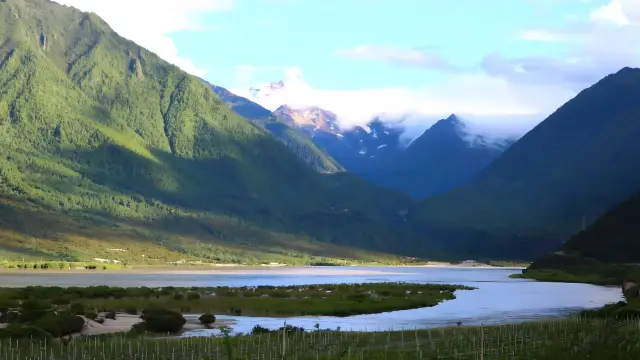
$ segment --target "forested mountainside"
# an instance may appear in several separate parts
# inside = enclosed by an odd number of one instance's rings
[[[222,87],[210,84],[206,82],[220,98],[237,114],[245,118],[253,121],[268,131],[283,143],[302,160],[318,171],[325,173],[332,173],[343,170],[343,167],[329,155],[320,149],[307,137],[297,129],[288,125],[275,116],[272,112],[256,103],[245,98],[234,94]]]
[[[640,141],[640,69],[625,68],[603,79],[568,102],[513,145],[490,165],[470,184],[447,193],[423,200],[411,213],[408,220],[416,232],[429,235],[436,241],[435,246],[460,254],[494,257],[535,257],[558,248],[563,241],[594,221],[617,204],[640,191]]]
[[[640,280],[640,204],[640,195],[635,195],[607,212],[590,226],[571,237],[553,252],[542,256],[535,260],[523,273],[522,277],[548,281],[564,281],[619,285],[626,280],[637,284]],[[637,297],[639,293],[636,284],[633,297]],[[625,291],[625,295],[631,294]]]
[[[640,263],[640,195],[636,195],[620,204],[600,218],[589,227],[568,239],[559,250],[568,255],[590,258],[606,263]]]
[[[142,259],[174,260],[191,256],[220,262],[272,259],[302,259],[311,255],[366,258],[374,256],[359,249],[393,253],[427,253],[422,244],[404,231],[403,216],[411,202],[407,196],[370,185],[349,174],[319,174],[261,127],[233,113],[205,84],[116,33],[100,17],[44,0],[17,0],[0,3],[0,192],[0,242],[4,254],[82,259],[115,257],[135,262]]]

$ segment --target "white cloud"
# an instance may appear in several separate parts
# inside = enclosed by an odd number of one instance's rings
[[[365,89],[353,91],[318,89],[306,83],[299,68],[292,68],[286,77],[284,90],[273,91],[267,96],[260,97],[257,101],[271,110],[284,103],[294,107],[319,106],[336,113],[342,126],[360,125],[381,114],[383,118],[403,118],[416,135],[429,125],[451,113],[456,113],[469,122],[469,131],[490,136],[518,136],[527,131],[583,89],[626,66],[640,67],[640,0],[613,0],[607,5],[594,9],[588,19],[570,21],[562,29],[532,29],[520,35],[526,41],[567,41],[566,51],[556,57],[532,56],[508,58],[498,53],[489,54],[473,68],[459,68],[428,49],[400,49],[387,46],[364,45],[338,51],[340,55],[364,60],[385,61],[399,66],[423,68],[449,72],[447,82],[414,88],[402,87]],[[247,89],[232,89],[239,94],[249,97]]]
[[[250,98],[272,111],[284,103],[295,108],[315,106],[334,112],[337,116],[341,126],[346,128],[356,125],[362,125],[379,115],[382,119],[403,119],[410,135],[416,136],[436,121],[454,112],[470,122],[470,130],[479,134],[500,137],[521,135],[549,114],[574,94],[571,90],[536,84],[514,85],[503,79],[490,77],[482,74],[473,75],[467,74],[454,75],[447,82],[418,88],[399,87],[350,90],[318,89],[307,83],[304,78],[301,69],[294,67],[286,69],[283,89],[271,90],[267,84],[263,84],[260,96],[256,98],[245,88],[230,89],[233,93]]]
[[[206,12],[226,10],[232,8],[234,0],[77,0],[55,0],[63,5],[72,6],[87,12],[94,12],[107,22],[117,33],[158,54],[161,58],[178,66],[184,70],[196,76],[203,76],[207,71],[194,65],[191,61],[179,56],[176,44],[167,36],[180,31],[202,29],[203,25],[199,23],[199,15]]]
[[[600,7],[592,12],[590,15],[590,19],[595,22],[609,22],[615,24],[619,26],[629,25],[630,22],[623,8],[622,0],[614,0],[609,3]]]

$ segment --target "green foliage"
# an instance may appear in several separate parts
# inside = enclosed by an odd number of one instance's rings
[[[229,336],[225,329],[223,337],[183,338],[131,338],[127,335],[98,337],[87,339],[75,339],[68,345],[53,340],[35,347],[26,336],[21,337],[27,341],[16,342],[17,337],[4,338],[0,344],[0,358],[16,360],[37,360],[54,359],[80,360],[88,358],[122,359],[147,357],[158,359],[168,358],[183,359],[229,358],[236,359],[344,359],[356,360],[409,359],[481,359],[504,360],[521,359],[576,360],[590,359],[599,360],[637,360],[640,356],[640,334],[636,321],[618,321],[598,319],[574,318],[569,319],[497,326],[457,326],[439,329],[386,332],[344,332],[323,330],[310,332],[295,331],[293,327],[286,326],[273,332],[259,326],[254,334],[243,336]]]
[[[31,341],[43,341],[51,339],[51,334],[46,331],[36,327],[27,325],[13,324],[5,328],[0,328],[0,339],[10,339],[14,340],[21,339],[27,339]]]
[[[189,293],[196,294],[186,298],[182,295],[188,290],[184,288],[165,287],[160,289],[142,288],[125,288],[101,286],[81,288],[75,287],[62,288],[54,287],[0,288],[0,299],[15,297],[21,298],[36,297],[43,299],[63,296],[85,304],[86,308],[113,309],[104,318],[116,317],[116,311],[124,310],[131,313],[136,309],[142,309],[142,318],[158,309],[168,309],[174,311],[183,311],[187,309],[192,311],[213,312],[234,315],[322,315],[345,316],[377,313],[434,306],[443,301],[455,299],[455,291],[474,289],[464,286],[436,284],[378,283],[380,284],[331,284],[296,286],[218,287],[205,288],[195,287],[189,288]],[[49,310],[40,310],[39,317],[45,316]]]
[[[69,310],[72,314],[77,315],[83,315],[85,312],[85,306],[81,303],[71,303],[69,307]]]
[[[186,322],[186,320],[180,313],[170,310],[158,308],[153,308],[151,309],[144,309],[141,316],[144,322],[146,331],[160,333],[176,333],[180,331]]]
[[[349,174],[320,174],[307,165],[267,131],[232,112],[208,86],[112,31],[99,17],[43,0],[23,0],[0,5],[0,143],[0,253],[15,259],[45,258],[49,264],[59,261],[117,260],[121,263],[165,264],[169,262],[249,263],[280,262],[306,264],[331,258],[366,260],[392,258],[381,253],[415,252],[430,253],[419,238],[404,231],[399,212],[411,204],[409,197],[372,186]],[[46,38],[46,51],[39,39]],[[87,264],[93,270],[99,264]]]
[[[57,314],[51,313],[39,319],[34,325],[55,337],[59,337],[81,332],[85,324],[84,319],[80,316],[74,315],[68,312],[60,312]]]
[[[207,325],[207,326],[212,324],[215,323],[216,319],[215,315],[208,313],[204,313],[206,314],[202,314],[199,318],[199,320],[203,325]]]
[[[607,263],[635,263],[640,262],[640,221],[640,195],[637,195],[620,204],[600,218],[593,224],[581,232],[573,236],[562,246],[562,250],[568,253],[595,259]]]

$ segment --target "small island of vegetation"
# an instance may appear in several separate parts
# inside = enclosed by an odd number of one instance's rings
[[[455,299],[455,290],[473,290],[465,286],[438,284],[373,283],[371,284],[337,284],[290,286],[222,287],[202,287],[180,288],[170,287],[156,288],[142,287],[128,288],[103,286],[81,287],[46,287],[0,288],[0,305],[5,309],[16,309],[23,303],[32,299],[46,301],[54,306],[67,306],[79,302],[88,310],[96,312],[119,311],[134,314],[143,309],[161,308],[182,312],[203,313],[203,312],[234,315],[275,316],[322,315],[329,316],[347,316],[435,306],[442,301]]]

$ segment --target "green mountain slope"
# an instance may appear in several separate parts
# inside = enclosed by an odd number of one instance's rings
[[[302,160],[318,171],[324,173],[333,173],[345,170],[336,161],[323,151],[318,148],[311,140],[300,132],[281,121],[269,110],[243,97],[234,94],[222,87],[207,83],[214,92],[236,113],[241,116],[254,122],[268,131],[284,144]]]
[[[630,280],[637,283],[640,279],[640,270],[637,266],[640,262],[640,210],[640,195],[636,195],[613,208],[584,230],[572,236],[554,252],[540,257],[533,262],[523,273],[522,277],[546,281],[559,281],[582,282],[601,284],[620,284],[625,280]]]
[[[462,255],[516,258],[532,258],[558,247],[561,242],[595,220],[613,206],[640,191],[640,168],[637,161],[640,155],[640,70],[627,68],[606,77],[571,100],[517,142],[487,168],[470,185],[423,201],[411,212],[409,220],[415,230],[437,239],[439,247]]]
[[[219,261],[307,259],[303,254],[338,257],[370,258],[374,255],[353,248],[390,252],[414,251],[420,246],[409,247],[413,240],[398,230],[399,212],[407,208],[410,200],[403,195],[373,187],[347,174],[323,175],[314,171],[265,130],[233,113],[205,84],[113,32],[99,17],[43,0],[18,0],[0,3],[0,234],[0,244],[6,255],[50,256],[81,259],[118,258],[130,261],[163,261],[184,258],[199,258]]]
[[[636,195],[612,209],[583,231],[570,238],[562,247],[563,252],[570,255],[592,258],[607,263],[640,263],[640,195]]]

